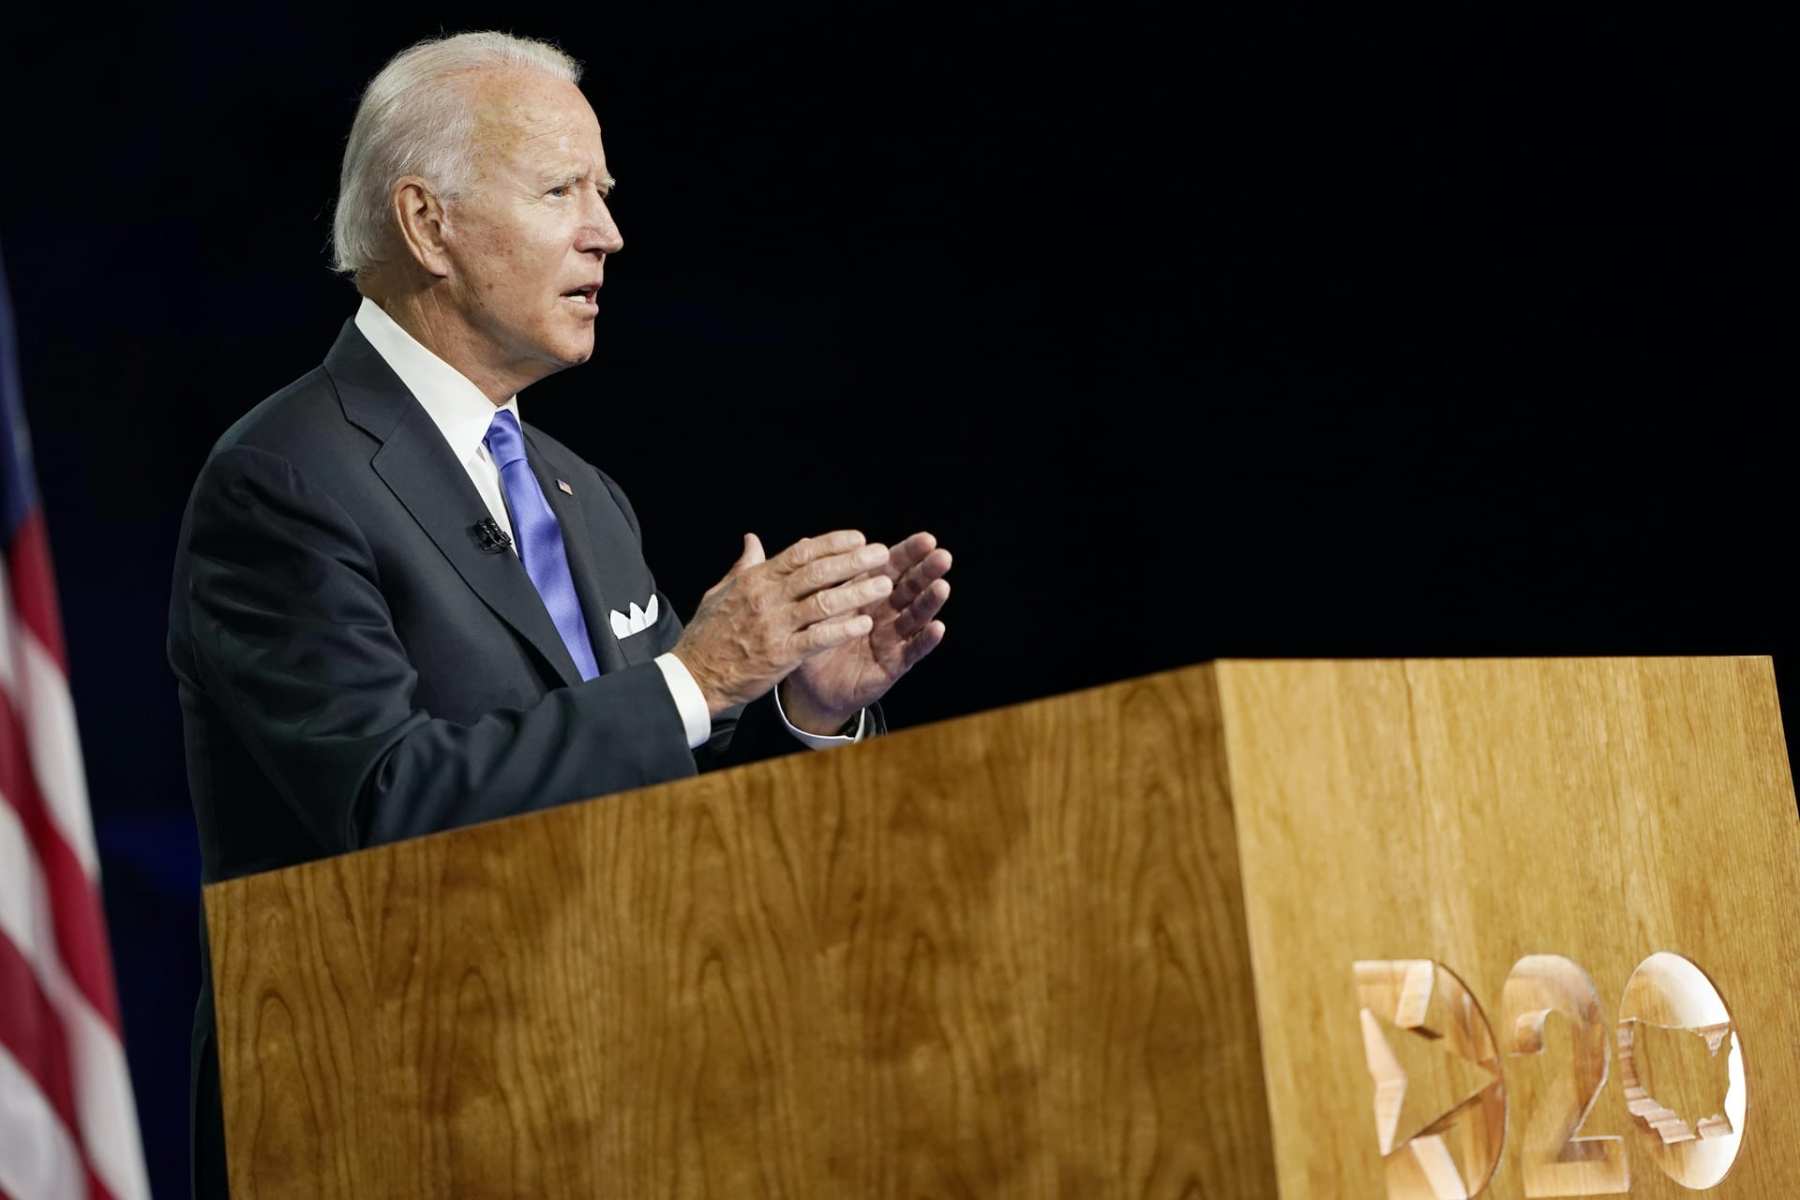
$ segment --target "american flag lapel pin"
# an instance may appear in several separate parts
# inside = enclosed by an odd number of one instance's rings
[[[559,489],[566,494],[573,496],[574,494],[573,490],[569,483],[559,478],[555,481]]]

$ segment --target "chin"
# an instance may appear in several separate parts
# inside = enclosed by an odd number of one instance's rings
[[[564,368],[579,365],[589,361],[595,351],[595,338],[590,324],[585,336],[578,335],[561,341],[552,348],[553,357]]]

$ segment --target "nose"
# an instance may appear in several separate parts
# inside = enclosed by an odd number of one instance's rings
[[[586,213],[577,240],[577,250],[587,253],[615,254],[623,248],[622,236],[606,202],[596,191],[590,193],[589,209]]]

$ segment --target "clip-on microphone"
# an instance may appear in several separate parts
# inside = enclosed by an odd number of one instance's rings
[[[495,518],[487,517],[470,527],[470,532],[480,550],[487,553],[499,553],[508,549],[512,543],[511,537],[500,528]]]

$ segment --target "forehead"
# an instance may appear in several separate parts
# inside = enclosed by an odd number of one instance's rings
[[[503,166],[536,167],[554,164],[597,170],[604,164],[599,121],[578,86],[534,71],[483,71],[473,80],[474,137],[481,157]]]

